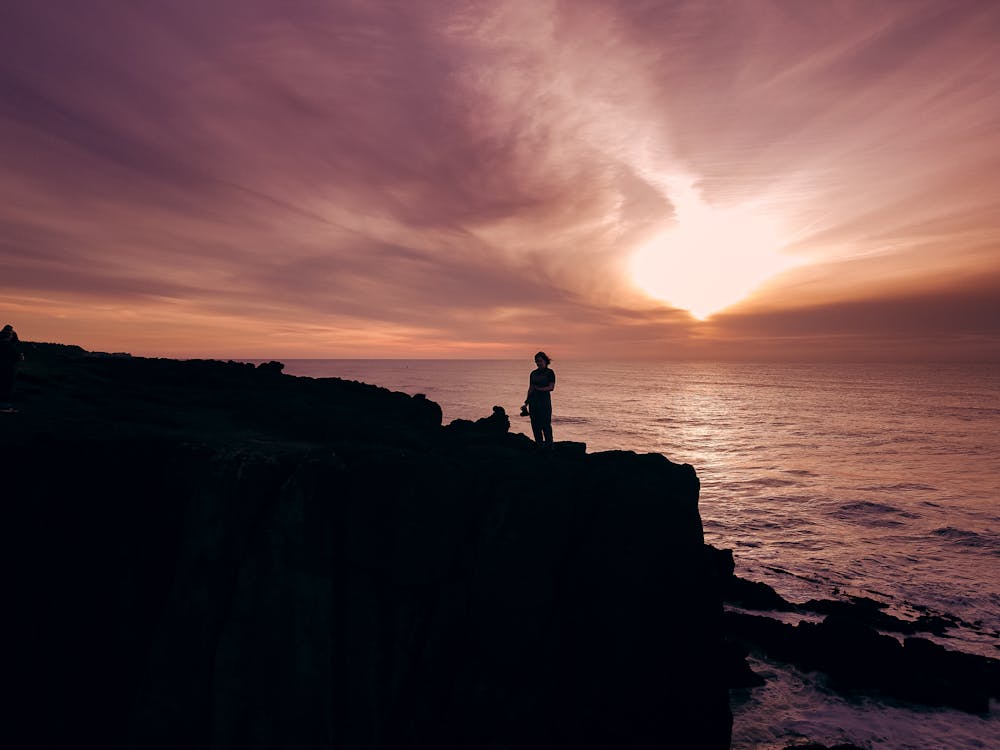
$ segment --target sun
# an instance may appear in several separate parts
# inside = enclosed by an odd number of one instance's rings
[[[698,194],[689,189],[680,201],[671,194],[676,210],[676,224],[638,249],[631,259],[631,274],[635,285],[650,296],[690,312],[696,319],[703,320],[747,297],[764,281],[798,264],[797,260],[781,253],[782,242],[775,222],[764,214],[747,207],[714,208],[704,202]]]

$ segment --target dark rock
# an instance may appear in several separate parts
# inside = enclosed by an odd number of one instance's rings
[[[735,575],[735,563],[731,549],[717,549],[706,544],[706,553],[710,565],[716,568],[722,579],[722,594],[725,601],[740,608],[763,611],[798,612],[837,616],[853,620],[877,629],[904,634],[925,633],[941,635],[960,622],[957,618],[926,613],[913,620],[902,620],[883,611],[888,605],[867,597],[849,597],[845,600],[812,600],[799,604],[790,603],[782,597],[769,585],[740,578]]]
[[[727,611],[723,619],[725,635],[750,650],[757,650],[773,658],[793,663],[801,663],[803,651],[798,638],[798,632],[795,627],[778,621],[770,617]]]
[[[471,433],[498,436],[508,434],[510,426],[510,420],[502,406],[494,406],[492,414],[487,417],[481,418],[475,421],[461,419],[453,420],[446,429],[459,435],[467,436]]]
[[[586,444],[581,442],[567,441],[557,441],[552,445],[552,450],[558,455],[565,457],[576,457],[581,458],[586,455]]]
[[[828,673],[841,687],[858,688],[890,687],[887,681],[891,676],[900,674],[902,669],[902,645],[896,640],[850,618],[830,615],[821,623],[800,623],[796,629],[800,664],[807,669],[818,669]]]
[[[27,411],[21,429],[60,436],[133,435],[212,441],[223,446],[235,438],[299,442],[342,440],[421,444],[440,431],[441,411],[437,403],[366,384],[332,378],[324,379],[299,378],[281,374],[275,367],[260,369],[249,363],[194,360],[91,358],[77,347],[46,344],[28,344],[21,372],[27,376],[18,395]]]
[[[768,584],[746,580],[733,575],[724,590],[724,598],[726,602],[749,609],[777,611],[794,611],[795,607],[784,599]]]
[[[794,664],[802,669],[823,671],[831,678],[832,686],[844,690],[876,691],[904,700],[927,705],[948,706],[976,713],[988,712],[989,698],[1000,694],[1000,660],[951,651],[923,639],[909,638],[902,644],[855,619],[832,615],[819,624],[802,622],[795,626],[782,623],[767,617],[727,611],[724,616],[725,633],[742,647],[757,650],[772,658]]]
[[[719,550],[707,544],[705,552],[709,564],[717,573],[720,578],[721,593],[725,602],[748,609],[771,611],[795,611],[795,606],[783,598],[770,586],[764,583],[749,581],[734,575],[735,563],[732,550],[728,549]]]
[[[257,370],[263,374],[272,376],[276,376],[281,374],[284,368],[284,364],[276,361],[270,361],[257,364]]]
[[[949,650],[926,639],[913,637],[905,639],[903,651],[906,658],[907,670],[901,682],[901,690],[909,692],[910,699],[925,703],[941,705],[951,705],[971,712],[986,713],[989,708],[989,697],[1000,698],[1000,661]]]
[[[662,747],[728,748],[730,724],[717,584],[705,561],[695,471],[659,456],[618,452],[589,455],[574,447],[538,452],[526,437],[501,431],[498,417],[468,431],[440,427],[441,411],[433,402],[358,383],[297,378],[238,363],[78,357],[61,350],[34,350],[28,360],[23,413],[0,424],[0,472],[4,476],[6,549],[18,567],[7,616],[19,647],[8,676],[25,700],[16,714],[39,746],[70,746],[83,737],[100,737],[103,747],[455,748]]]
[[[898,618],[883,611],[888,605],[866,597],[849,597],[848,601],[824,600],[810,600],[797,606],[797,610],[848,618],[880,630],[906,634],[911,634],[920,632],[941,635],[950,627],[955,625],[954,619],[936,615],[922,614],[915,620],[909,621]]]
[[[707,544],[704,548],[706,563],[716,574],[720,579],[724,580],[734,575],[735,567],[735,561],[732,549],[719,549]]]
[[[925,613],[913,621],[905,621],[883,612],[887,605],[866,597],[850,597],[847,601],[811,600],[800,605],[790,604],[767,585],[741,579],[734,575],[735,565],[731,550],[721,550],[705,545],[706,565],[714,572],[716,588],[726,603],[749,610],[807,612],[828,615],[821,623],[784,624],[772,618],[728,611],[724,618],[725,634],[734,646],[724,656],[730,686],[752,686],[755,675],[744,659],[748,648],[806,669],[823,671],[831,677],[833,687],[843,690],[873,690],[916,703],[949,706],[980,714],[989,711],[989,697],[1000,693],[1000,661],[951,651],[920,638],[907,638],[905,649],[894,637],[881,634],[880,630],[906,634],[925,632],[941,634],[957,621],[951,618]]]
[[[764,678],[752,670],[746,660],[749,653],[749,647],[727,640],[723,645],[723,660],[726,683],[729,688],[750,688],[763,686],[766,682]]]

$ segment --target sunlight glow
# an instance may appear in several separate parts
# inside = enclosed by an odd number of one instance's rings
[[[648,295],[690,312],[696,318],[701,320],[747,297],[764,281],[798,264],[799,260],[779,253],[782,243],[775,221],[751,207],[714,208],[705,202],[690,181],[670,188],[670,198],[676,209],[676,224],[636,251],[631,260],[631,273],[634,283]]]

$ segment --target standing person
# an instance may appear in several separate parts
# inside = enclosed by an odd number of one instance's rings
[[[555,387],[556,377],[554,371],[549,367],[551,360],[544,352],[540,351],[533,357],[537,368],[529,375],[529,385],[525,402],[528,408],[533,433],[536,443],[550,449],[553,444],[553,440],[551,420],[552,415],[551,394]]]
[[[18,337],[12,326],[8,324],[0,331],[0,412],[9,412],[13,411],[11,400],[18,365],[23,357],[20,351]]]

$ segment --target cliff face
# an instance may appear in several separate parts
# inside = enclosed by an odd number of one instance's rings
[[[585,452],[568,443],[541,454],[525,439],[499,430],[496,421],[440,427],[440,412],[432,402],[357,384],[299,379],[248,366],[144,360],[96,362],[39,349],[23,373],[21,414],[0,424],[3,469],[12,515],[10,525],[20,642],[15,668],[26,698],[22,717],[42,743],[66,745],[97,736],[106,747],[454,748],[729,747],[728,693],[719,670],[721,602],[716,578],[705,563],[695,471],[654,455]]]

